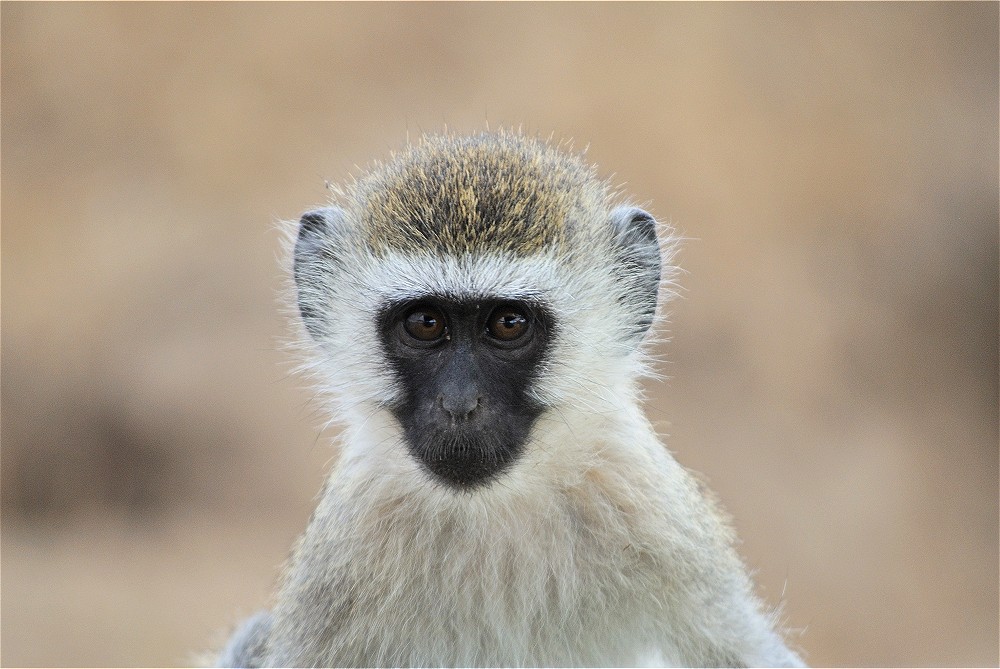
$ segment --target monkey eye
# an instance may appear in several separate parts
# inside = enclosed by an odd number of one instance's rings
[[[432,342],[441,338],[446,332],[445,318],[441,311],[432,307],[422,306],[414,309],[405,316],[403,323],[405,331],[412,337],[422,342]]]
[[[512,342],[524,336],[528,330],[530,321],[526,315],[515,308],[507,306],[495,309],[487,322],[487,331],[490,336],[502,342]]]

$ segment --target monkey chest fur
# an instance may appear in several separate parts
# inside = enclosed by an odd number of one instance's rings
[[[588,665],[637,664],[664,639],[655,622],[664,606],[664,552],[655,536],[643,530],[634,505],[606,493],[596,482],[584,480],[576,487],[550,493],[445,496],[434,490],[374,495],[370,506],[322,504],[312,522],[325,528],[305,535],[276,612],[276,624],[286,629],[277,637],[292,640],[283,647],[270,649],[277,664],[320,665]]]

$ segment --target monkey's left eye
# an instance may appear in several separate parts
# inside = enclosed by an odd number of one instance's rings
[[[446,328],[444,315],[437,309],[430,307],[419,307],[408,313],[403,322],[404,328],[409,335],[422,342],[432,342],[442,337],[445,333]]]
[[[487,324],[487,330],[489,335],[502,342],[511,342],[523,337],[529,328],[529,320],[526,315],[511,307],[500,307],[492,313]]]

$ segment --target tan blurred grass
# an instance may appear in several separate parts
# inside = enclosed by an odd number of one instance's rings
[[[684,297],[672,306],[672,342],[661,347],[668,383],[650,383],[650,412],[681,461],[706,475],[737,520],[745,554],[770,602],[784,598],[787,618],[812,664],[986,665],[998,663],[997,199],[997,4],[532,5],[4,4],[2,8],[2,658],[2,664],[149,665],[181,663],[211,644],[238,615],[263,605],[292,539],[301,530],[330,452],[309,393],[276,343],[287,330],[275,302],[282,280],[275,223],[324,200],[324,179],[338,180],[422,130],[512,125],[590,145],[589,157],[690,239],[682,254]]]

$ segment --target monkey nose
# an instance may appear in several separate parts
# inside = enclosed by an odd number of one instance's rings
[[[467,420],[479,406],[481,401],[481,397],[479,392],[467,392],[442,394],[438,396],[438,403],[451,418],[454,422]]]

